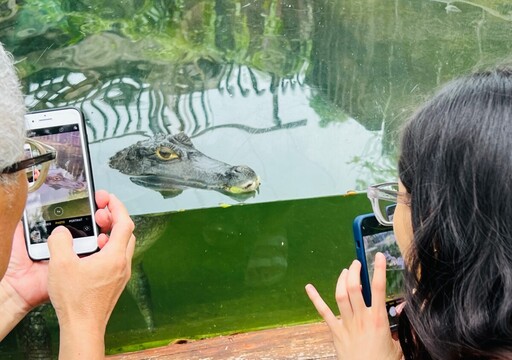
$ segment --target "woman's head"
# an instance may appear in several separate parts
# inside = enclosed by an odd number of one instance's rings
[[[512,68],[503,68],[476,73],[451,82],[442,89],[413,116],[404,129],[399,164],[399,177],[410,196],[410,203],[413,237],[407,256],[408,269],[406,277],[408,308],[407,315],[418,338],[435,358],[468,358],[479,351],[512,350],[512,303],[509,299],[512,292]]]

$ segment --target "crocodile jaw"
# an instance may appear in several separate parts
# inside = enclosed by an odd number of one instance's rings
[[[256,191],[259,187],[261,183],[259,177],[258,177],[254,180],[250,180],[238,186],[225,187],[225,191],[235,194],[246,193]]]

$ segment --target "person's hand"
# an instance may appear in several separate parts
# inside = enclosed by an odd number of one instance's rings
[[[15,231],[10,259],[6,272],[0,283],[0,316],[2,320],[0,327],[0,340],[4,338],[12,329],[30,310],[48,300],[47,284],[48,264],[43,262],[34,262],[28,257],[23,232],[23,228],[20,221]]]
[[[10,261],[4,277],[0,282],[0,286],[4,287],[7,292],[19,298],[19,306],[27,313],[32,309],[41,304],[49,300],[47,287],[48,269],[48,263],[44,261],[34,261],[30,259],[27,252],[22,224],[20,222],[17,227],[14,236]],[[96,193],[96,201],[98,208],[96,212],[96,220],[102,231],[98,239],[98,245],[101,249],[108,240],[107,234],[109,233],[112,227],[112,216],[107,206],[110,198],[107,192],[101,190]]]
[[[350,268],[342,271],[337,282],[335,298],[340,312],[340,318],[336,317],[311,283],[306,286],[306,291],[310,299],[319,313],[326,322],[332,334],[338,359],[361,360],[377,359],[382,360],[400,359],[402,355],[398,342],[392,339],[385,303],[386,299],[386,260],[383,254],[377,253],[375,257],[374,275],[371,283],[372,301],[372,306],[366,307],[361,290],[360,276],[361,264],[357,259],[351,264]]]
[[[108,235],[111,231],[114,224],[113,217],[109,204],[112,195],[107,192],[103,190],[100,190],[95,193],[95,199],[97,206],[97,210],[95,213],[96,224],[100,227],[101,232],[98,237],[98,245],[101,250],[108,241],[109,237]],[[121,205],[123,213],[123,218],[128,221],[131,221],[126,210],[122,204]],[[117,203],[120,201],[116,199]]]
[[[102,358],[104,350],[103,338],[108,320],[118,299],[131,275],[131,263],[136,239],[133,234],[134,225],[124,206],[115,196],[99,191],[95,196],[99,209],[96,214],[98,224],[104,232],[98,239],[101,251],[81,258],[73,252],[71,235],[65,227],[59,227],[54,230],[48,240],[50,254],[48,278],[48,291],[59,320],[61,336],[59,355],[63,358]]]
[[[11,255],[8,267],[4,277],[0,282],[1,286],[9,288],[17,294],[20,301],[19,305],[28,312],[33,308],[47,301],[48,300],[47,283],[47,279],[48,267],[46,262],[35,262],[30,259],[27,252],[23,231],[23,227],[20,221],[17,227],[14,236]]]

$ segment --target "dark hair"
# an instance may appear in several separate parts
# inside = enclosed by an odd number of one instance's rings
[[[400,180],[410,194],[413,231],[413,241],[407,255],[405,316],[401,320],[400,340],[405,359],[499,359],[512,358],[512,68],[502,68],[479,72],[448,83],[410,119],[403,131],[399,169]]]

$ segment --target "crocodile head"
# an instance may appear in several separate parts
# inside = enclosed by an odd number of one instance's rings
[[[260,180],[254,170],[244,165],[233,166],[206,156],[195,148],[188,136],[183,133],[172,135],[158,134],[150,138],[136,143],[120,151],[110,158],[109,166],[121,172],[130,176],[131,181],[138,185],[144,186],[160,192],[165,197],[170,197],[178,195],[186,188],[212,189],[234,197],[243,197],[253,193],[259,188]]]
[[[74,180],[70,174],[66,172],[62,169],[50,169],[47,175],[45,180],[45,184],[57,190],[62,188],[79,191],[82,191],[86,189],[86,183],[80,180]]]

